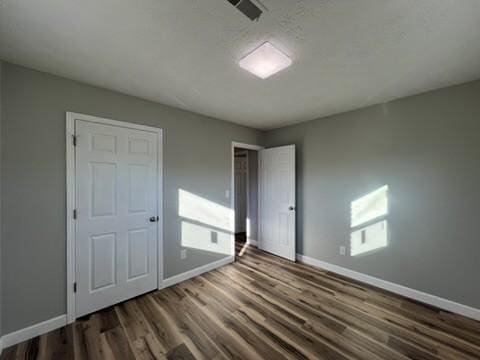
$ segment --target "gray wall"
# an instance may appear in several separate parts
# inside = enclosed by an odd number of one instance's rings
[[[480,308],[480,289],[478,285],[480,244],[479,228],[480,180],[480,81],[478,81],[391,102],[268,132],[265,143],[270,146],[297,144],[298,253],[468,305]],[[348,246],[350,233],[350,202],[384,184],[389,184],[390,213],[388,219],[390,232],[388,246],[375,252],[355,257],[339,255],[339,246]]]
[[[226,256],[189,248],[187,260],[180,260],[180,227],[181,219],[178,215],[178,190],[183,189],[229,208],[230,200],[225,198],[225,190],[230,189],[231,173],[231,141],[260,144],[264,140],[262,132],[95,87],[6,63],[3,67],[3,114],[2,151],[3,249],[2,268],[3,272],[2,297],[3,331],[8,333],[66,313],[66,270],[65,127],[65,112],[70,111],[159,127],[164,130],[164,277],[175,275]]]
[[[0,118],[2,223],[0,230],[0,298],[3,333],[8,333],[66,313],[65,282],[65,111],[72,111],[164,128],[164,224],[165,276],[169,277],[225,256],[189,248],[187,260],[180,261],[180,218],[178,214],[178,190],[183,189],[228,207],[231,201],[224,196],[225,189],[230,189],[231,141],[274,146],[293,143],[297,145],[298,252],[322,260],[475,307],[480,307],[480,290],[478,283],[480,245],[477,222],[480,199],[480,82],[474,82],[269,132],[265,135],[261,132],[9,64],[4,63],[1,72]],[[358,257],[339,256],[339,246],[348,245],[350,232],[350,202],[385,183],[390,186],[389,247]]]

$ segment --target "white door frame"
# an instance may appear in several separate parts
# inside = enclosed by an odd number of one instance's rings
[[[240,153],[238,152],[234,153],[234,161],[236,155],[242,154],[245,156],[247,164],[245,174],[245,193],[246,197],[245,212],[248,217],[249,203],[249,165],[248,167],[249,161],[249,157],[248,150],[244,149],[241,149],[244,150]],[[235,235],[237,232],[237,230],[236,226],[238,225],[236,221],[235,222]],[[234,194],[234,199],[236,194],[236,189],[234,188],[235,193]],[[245,225],[245,230],[247,233],[247,229]]]
[[[230,192],[231,206],[231,251],[231,255],[235,256],[235,193],[234,180],[235,174],[235,148],[240,148],[242,149],[259,151],[265,148],[262,146],[238,142],[232,142],[231,151],[231,188]],[[260,207],[260,196],[257,196],[258,200],[258,207]],[[258,190],[261,182],[257,181]],[[257,219],[257,226],[258,226],[260,219]],[[258,170],[256,174],[259,174]],[[247,187],[247,193],[249,190]],[[259,214],[259,211],[256,212]]]
[[[66,286],[67,294],[67,324],[74,322],[76,318],[76,310],[74,286],[76,275],[75,253],[76,243],[76,221],[73,217],[73,212],[76,207],[75,198],[75,181],[76,177],[75,170],[75,150],[74,146],[75,126],[75,119],[96,123],[152,132],[157,133],[158,137],[157,151],[158,167],[157,208],[159,215],[157,238],[157,276],[158,280],[157,289],[163,288],[163,161],[162,157],[163,153],[163,131],[159,128],[114,120],[71,112],[66,112],[66,183],[67,211],[66,215],[67,223],[67,282]]]

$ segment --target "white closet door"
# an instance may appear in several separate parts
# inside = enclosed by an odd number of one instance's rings
[[[157,288],[157,240],[158,226],[157,217],[159,213],[157,207],[157,175],[158,137],[156,133],[117,126],[107,125],[80,120],[75,121],[75,132],[77,136],[76,156],[76,197],[77,211],[76,234],[76,280],[77,284],[76,305],[76,315],[80,316],[128,299]]]
[[[263,250],[288,259],[294,261],[296,253],[295,234],[295,146],[293,145],[279,147],[266,149],[259,152],[260,158],[259,166],[260,172],[260,227],[259,247]]]

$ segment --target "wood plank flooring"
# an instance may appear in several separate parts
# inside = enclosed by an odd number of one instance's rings
[[[480,359],[480,323],[466,318],[423,305],[369,286],[302,264],[295,264],[238,243],[236,262],[164,290],[150,293],[80,319],[73,324],[4,350],[1,359],[324,359]]]

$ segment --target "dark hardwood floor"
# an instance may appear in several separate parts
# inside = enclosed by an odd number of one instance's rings
[[[237,243],[237,262],[164,290],[153,292],[80,319],[73,324],[4,350],[1,359],[151,359],[156,358],[179,359],[369,359],[480,359],[480,323],[469,319],[414,302],[406,299],[303,264],[295,264]]]

